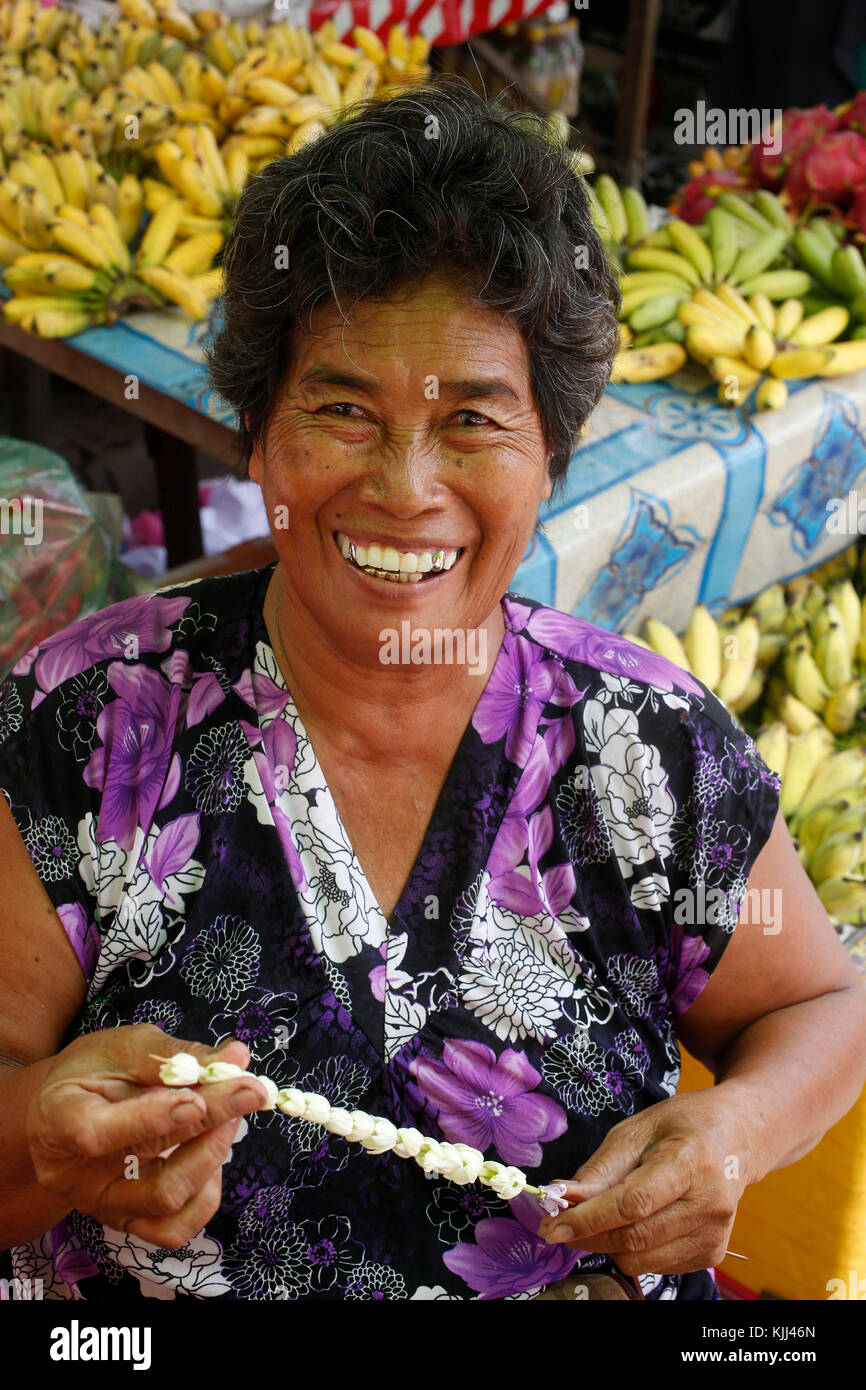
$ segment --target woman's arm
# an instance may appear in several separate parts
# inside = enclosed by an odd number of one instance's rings
[[[768,841],[755,863],[749,882],[752,903],[763,901],[771,908],[761,921],[755,911],[739,923],[721,961],[699,998],[678,1020],[677,1034],[690,1052],[715,1073],[718,1099],[727,1098],[744,1123],[743,1156],[748,1184],[804,1155],[856,1102],[866,1079],[866,982],[842,944],[800,862],[780,812]]]

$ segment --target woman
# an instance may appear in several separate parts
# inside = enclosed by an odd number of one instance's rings
[[[866,1012],[857,976],[801,869],[777,810],[778,782],[715,698],[686,672],[587,624],[505,593],[546,498],[565,473],[577,436],[604,388],[615,346],[614,285],[566,154],[516,116],[451,82],[397,95],[345,121],[291,159],[269,166],[243,196],[227,258],[226,321],[210,358],[214,385],[238,410],[251,475],[263,488],[279,558],[269,569],[189,584],[115,606],[56,635],[23,658],[2,691],[3,959],[0,1236],[18,1276],[42,1277],[51,1297],[199,1296],[248,1299],[523,1298],[593,1273],[627,1275],[649,1299],[718,1297],[708,1266],[721,1258],[743,1186],[806,1152],[853,1103],[863,1083]],[[569,1179],[570,1210],[547,1220],[531,1197],[506,1204],[478,1186],[464,1189],[265,1109],[262,1087],[244,1079],[180,1093],[159,1087],[156,1054],[217,1049],[224,1060],[521,1166],[535,1180]],[[746,884],[783,890],[784,930],[734,927]],[[680,1037],[720,1081],[710,1093],[676,1096]],[[703,911],[709,887],[723,910]]]

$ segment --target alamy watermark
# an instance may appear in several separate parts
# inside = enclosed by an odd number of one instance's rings
[[[395,628],[384,628],[379,635],[380,646],[379,659],[382,664],[417,665],[467,665],[472,675],[485,674],[487,666],[487,629],[412,628],[409,620],[402,620],[399,633]]]
[[[831,535],[866,535],[866,496],[860,496],[857,490],[851,489],[845,498],[834,497],[827,500],[825,507],[828,514],[825,524],[826,531]]]
[[[43,537],[43,499],[27,496],[23,498],[0,498],[0,535],[20,535],[24,537],[24,543],[29,545],[40,544]]]
[[[708,106],[704,100],[698,100],[694,108],[678,108],[674,114],[674,140],[676,144],[702,147],[712,145],[738,146],[745,144],[762,144],[770,153],[777,154],[781,151],[783,113],[781,109],[736,108],[726,110]]]

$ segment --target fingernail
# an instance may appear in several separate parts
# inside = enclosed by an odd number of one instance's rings
[[[231,1101],[231,1107],[232,1113],[239,1115],[259,1106],[263,1103],[264,1098],[262,1094],[248,1087],[239,1092],[235,1093]]]
[[[171,1118],[174,1123],[180,1126],[195,1124],[200,1118],[203,1112],[201,1107],[192,1100],[183,1102],[172,1109]]]

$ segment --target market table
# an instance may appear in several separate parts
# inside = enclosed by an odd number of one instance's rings
[[[642,386],[610,385],[573,457],[565,489],[544,507],[538,530],[513,582],[515,591],[615,630],[635,630],[650,612],[681,631],[697,601],[715,610],[750,597],[771,582],[809,571],[851,543],[856,533],[855,506],[847,505],[849,531],[832,533],[827,504],[862,490],[866,514],[866,371],[844,378],[794,383],[785,409],[754,415],[720,405],[699,374],[688,368],[667,381]],[[146,422],[168,542],[170,566],[200,555],[194,448],[200,448],[229,464],[238,457],[232,411],[209,389],[202,358],[202,347],[215,328],[216,318],[192,325],[178,309],[136,313],[110,328],[94,328],[63,342],[42,340],[0,324],[0,343],[131,411]],[[139,397],[129,398],[134,377]]]

